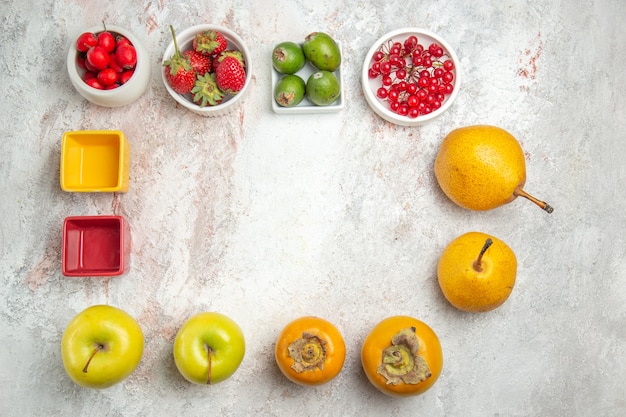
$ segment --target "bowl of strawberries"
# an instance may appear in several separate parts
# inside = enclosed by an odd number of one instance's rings
[[[146,90],[149,84],[151,76],[151,68],[149,54],[137,37],[124,28],[113,25],[106,25],[89,28],[73,39],[67,54],[67,68],[70,80],[77,92],[86,99],[95,104],[106,107],[117,107],[129,104],[138,99]]]
[[[166,49],[162,61],[162,76],[165,87],[174,100],[188,110],[203,116],[220,116],[228,113],[240,105],[247,92],[251,79],[249,50],[239,35],[225,27],[207,24],[202,24],[188,28],[177,34],[172,26],[170,26],[172,40]]]

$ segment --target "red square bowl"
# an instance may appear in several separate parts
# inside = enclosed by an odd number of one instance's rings
[[[121,216],[75,216],[65,218],[63,228],[62,257],[62,275],[83,277],[88,276],[114,276],[121,275],[128,269],[130,258],[130,228],[128,222]]]

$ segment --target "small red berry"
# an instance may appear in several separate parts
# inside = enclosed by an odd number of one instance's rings
[[[131,45],[122,45],[117,47],[116,52],[115,50],[117,64],[125,69],[129,69],[134,68],[137,62],[137,56],[135,48]]]
[[[108,53],[102,47],[98,46],[94,46],[88,50],[86,55],[87,61],[94,67],[100,70],[107,68],[110,60]]]
[[[86,57],[84,53],[78,53],[76,58],[76,62],[78,67],[84,70],[87,70],[86,61]]]
[[[117,59],[115,53],[113,52],[109,54],[110,61],[109,62],[109,68],[111,68],[117,72],[120,73],[124,71],[124,68],[123,68],[117,63]]]
[[[104,87],[98,80],[96,77],[85,80],[86,84],[93,88],[102,90]]]
[[[116,44],[114,36],[109,32],[107,31],[102,31],[104,32],[100,32],[97,36],[98,46],[100,46],[106,50],[108,54],[109,53],[113,52],[115,50]]]
[[[92,47],[96,46],[98,43],[97,38],[95,34],[90,32],[85,32],[79,36],[76,42],[76,49],[80,52],[86,52]]]
[[[130,70],[126,70],[120,74],[119,82],[123,85],[124,84],[128,82],[133,75],[134,73],[134,69],[128,69]]]
[[[119,79],[119,75],[114,69],[110,68],[105,68],[98,73],[97,78],[100,83],[105,86],[108,86],[117,83]]]

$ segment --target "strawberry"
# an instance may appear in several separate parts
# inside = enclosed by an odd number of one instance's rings
[[[170,25],[172,35],[175,48],[175,52],[168,60],[163,63],[165,76],[168,83],[173,90],[180,94],[188,94],[194,86],[196,75],[189,59],[181,54],[177,44],[175,33],[173,27]]]
[[[213,57],[212,64],[212,68],[216,68],[223,59],[227,56],[231,56],[237,59],[245,70],[245,62],[243,56],[241,52],[237,50],[227,49],[218,54]]]
[[[195,72],[197,76],[203,75],[211,71],[211,60],[206,56],[194,50],[187,50],[182,55],[189,59],[191,65]]]
[[[198,76],[193,89],[191,91],[194,103],[202,107],[218,105],[223,101],[224,96],[223,92],[218,89],[216,82],[216,77],[214,73],[207,73],[202,76]]]
[[[227,40],[220,32],[212,30],[207,30],[197,34],[194,38],[193,43],[193,49],[207,56],[219,54],[227,48]]]
[[[218,88],[227,94],[235,94],[243,88],[245,84],[246,74],[240,62],[234,57],[226,56],[215,70],[216,80]]]

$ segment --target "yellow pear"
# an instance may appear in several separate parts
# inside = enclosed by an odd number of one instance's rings
[[[455,129],[444,138],[436,158],[434,168],[435,175],[442,190],[453,202],[462,207],[473,210],[489,210],[511,202],[519,196],[525,197],[549,213],[554,210],[551,206],[527,193],[522,189],[526,180],[526,168],[523,150],[515,137],[502,128],[485,125],[476,125]]]
[[[512,291],[516,280],[517,266],[517,259],[512,249],[498,238],[479,232],[470,232],[462,235],[453,240],[444,250],[439,260],[437,269],[438,283],[446,299],[454,306],[459,309],[470,312],[484,312],[492,310],[503,304],[509,297]]]

